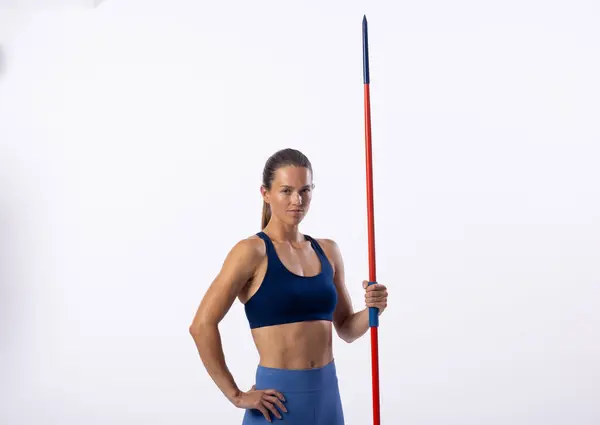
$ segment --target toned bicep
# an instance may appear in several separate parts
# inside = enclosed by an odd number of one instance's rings
[[[345,270],[344,263],[341,252],[337,244],[331,240],[326,240],[329,255],[333,264],[334,270],[334,283],[336,287],[338,296],[338,301],[333,316],[333,321],[334,327],[338,330],[349,316],[353,314],[353,308],[351,298],[346,286],[345,277]]]
[[[252,276],[260,258],[260,254],[257,249],[255,244],[250,240],[243,240],[234,246],[228,254],[225,259],[222,267],[218,274],[210,285],[202,299],[193,320],[190,330],[192,330],[203,325],[217,325],[224,317],[231,307],[239,292],[249,280]]]

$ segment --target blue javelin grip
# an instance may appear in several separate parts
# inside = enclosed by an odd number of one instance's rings
[[[372,327],[378,327],[379,325],[379,309],[375,307],[369,307],[369,326]],[[372,282],[368,281],[368,286],[370,286],[377,283],[378,282]]]

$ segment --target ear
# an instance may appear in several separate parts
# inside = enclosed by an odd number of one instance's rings
[[[263,185],[261,185],[260,189],[261,195],[266,203],[269,203],[269,193],[265,186]]]

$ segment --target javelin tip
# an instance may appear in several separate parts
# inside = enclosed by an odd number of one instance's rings
[[[363,54],[363,82],[368,85],[370,82],[369,59],[368,46],[368,32],[366,16],[364,14],[362,24],[362,32]]]

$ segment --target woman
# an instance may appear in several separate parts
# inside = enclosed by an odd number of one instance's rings
[[[344,419],[332,349],[332,328],[345,341],[349,343],[364,335],[369,328],[369,307],[377,307],[380,315],[387,306],[387,289],[381,284],[368,285],[364,280],[366,308],[355,313],[344,281],[344,265],[338,246],[331,239],[315,239],[299,232],[299,225],[309,210],[313,188],[311,163],[300,151],[285,148],[269,158],[264,168],[261,192],[263,199],[262,231],[238,242],[229,252],[219,273],[206,292],[189,328],[203,363],[214,382],[235,407],[245,409],[243,425],[263,424],[276,418],[289,425],[344,425]],[[240,391],[225,362],[218,325],[237,297],[243,303],[260,360],[256,373],[256,384],[248,391]]]

